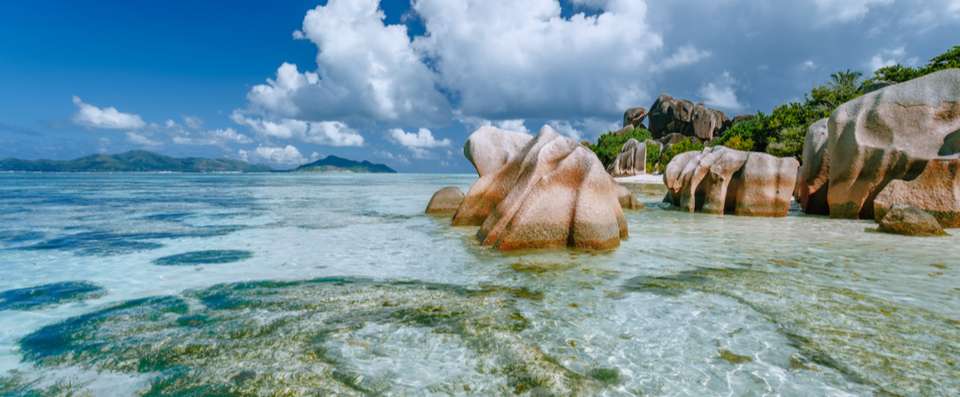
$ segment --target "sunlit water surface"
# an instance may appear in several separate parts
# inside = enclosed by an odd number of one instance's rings
[[[0,185],[0,395],[57,395],[77,392],[95,395],[257,394],[261,395],[392,394],[484,395],[518,393],[572,395],[960,395],[960,230],[945,238],[910,238],[868,232],[872,222],[792,215],[777,219],[689,214],[661,208],[659,189],[638,191],[648,209],[626,213],[631,237],[613,252],[552,251],[504,254],[475,243],[475,228],[451,228],[449,219],[424,216],[423,209],[433,191],[451,184],[466,190],[475,177],[464,175],[309,175],[3,174]]]

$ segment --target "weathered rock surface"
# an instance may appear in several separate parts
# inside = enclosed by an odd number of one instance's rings
[[[701,140],[711,140],[720,133],[727,124],[727,118],[723,112],[707,108],[702,104],[695,104],[689,101],[681,99],[676,99],[667,95],[660,95],[652,106],[648,115],[649,128],[655,138],[659,138],[671,133],[677,133],[687,136],[694,136]]]
[[[465,157],[472,163],[480,176],[493,172],[500,168],[520,152],[532,137],[528,134],[504,130],[490,126],[482,126],[469,136],[463,148]]]
[[[931,159],[955,154],[950,137],[960,131],[960,69],[948,69],[909,81],[879,89],[842,105],[832,114],[828,124],[829,182],[827,197],[831,217],[854,218],[874,218],[874,198],[892,181],[897,179],[912,180],[920,174]]]
[[[799,163],[794,158],[780,158],[764,153],[739,151],[720,146],[705,148],[702,152],[686,152],[676,156],[666,167],[664,179],[668,192],[664,200],[689,212],[699,211],[708,213],[779,217],[787,214],[796,180]]]
[[[469,191],[453,218],[453,225],[481,225],[478,236],[484,245],[491,245],[503,250],[572,246],[580,248],[607,249],[616,247],[628,233],[620,202],[620,190],[594,153],[546,126],[523,149],[497,170],[482,175]],[[474,150],[483,151],[483,147],[475,146]]]
[[[930,161],[918,177],[910,181],[900,180],[891,181],[874,200],[874,211],[875,219],[881,221],[892,208],[898,206],[908,206],[923,210],[930,214],[945,228],[955,228],[960,227],[960,159],[936,159]]]
[[[656,140],[663,146],[671,146],[676,144],[688,138],[682,134],[678,133],[670,133]]]
[[[623,117],[623,122],[622,126],[625,127],[631,126],[637,128],[645,128],[643,121],[647,114],[647,110],[642,107],[634,107],[626,110]]]
[[[797,183],[796,196],[798,202],[806,213],[825,215],[829,214],[829,208],[827,204],[827,193],[829,177],[829,155],[827,151],[828,131],[828,119],[821,119],[810,126],[807,131],[803,148],[801,165]]]
[[[429,214],[454,214],[462,202],[465,196],[463,192],[457,187],[449,186],[441,189],[434,193],[428,204],[425,212]]]
[[[896,206],[891,209],[885,215],[879,222],[879,231],[889,233],[913,236],[937,236],[946,234],[941,226],[934,217],[925,211],[917,208],[906,206]]]
[[[644,209],[645,205],[637,199],[635,195],[629,189],[622,185],[617,184],[618,196],[618,200],[620,204],[622,209],[635,210]]]
[[[619,154],[610,165],[608,169],[609,173],[615,177],[632,176],[646,173],[646,144],[631,138],[623,145]]]

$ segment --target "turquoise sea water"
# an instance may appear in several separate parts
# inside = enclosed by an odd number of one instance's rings
[[[0,179],[0,395],[232,395],[498,395],[514,393],[536,395],[960,395],[960,230],[945,238],[911,238],[867,232],[873,223],[799,215],[776,219],[690,214],[660,208],[657,188],[638,193],[649,208],[627,213],[631,237],[613,252],[556,251],[506,254],[476,244],[473,228],[452,228],[448,220],[421,213],[434,190],[452,184],[466,190],[475,177],[462,175],[244,175],[110,174],[1,174]]]

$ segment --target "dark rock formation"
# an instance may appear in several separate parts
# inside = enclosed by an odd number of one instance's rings
[[[707,108],[702,104],[695,104],[686,100],[676,99],[666,95],[661,95],[652,106],[648,115],[649,128],[655,138],[659,138],[672,133],[676,133],[688,136],[693,136],[704,141],[711,140],[721,132],[727,124],[727,118],[723,112]]]
[[[615,177],[632,176],[646,173],[646,144],[640,142],[635,139],[629,139],[622,147],[620,152],[614,161],[608,168],[609,173]]]
[[[642,107],[634,107],[626,110],[623,117],[623,122],[622,126],[625,127],[631,126],[637,128],[645,128],[643,121],[647,114],[647,110]]]

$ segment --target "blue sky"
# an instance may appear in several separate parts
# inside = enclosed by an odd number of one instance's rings
[[[470,172],[459,148],[470,131],[485,123],[535,132],[546,123],[573,137],[589,139],[616,125],[625,106],[647,106],[662,92],[706,103],[732,114],[769,111],[774,105],[798,98],[835,71],[850,68],[868,73],[881,64],[918,64],[960,42],[960,0],[800,0],[791,2],[694,0],[671,2],[612,0],[462,0],[377,1],[368,0],[292,1],[100,1],[3,2],[0,12],[0,157],[69,159],[90,153],[145,149],[178,156],[191,155],[238,158],[284,167],[329,154],[384,163],[411,172]]]

